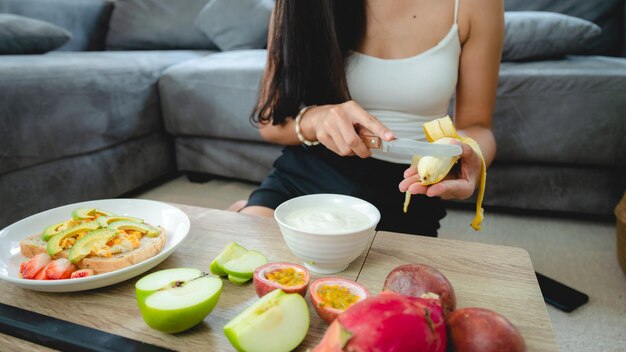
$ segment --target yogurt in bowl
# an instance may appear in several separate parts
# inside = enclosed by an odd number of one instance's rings
[[[353,231],[361,229],[370,222],[366,215],[358,211],[351,208],[336,206],[327,207],[317,206],[305,207],[299,209],[294,209],[286,214],[284,220],[285,224],[303,231],[333,234],[338,232]]]
[[[375,228],[380,219],[380,212],[371,204],[359,198],[336,194],[314,194],[294,198],[283,203],[275,210],[274,216],[279,225],[281,232],[286,243],[295,256],[299,258],[309,270],[322,274],[330,274],[342,271],[367,248],[375,232]]]

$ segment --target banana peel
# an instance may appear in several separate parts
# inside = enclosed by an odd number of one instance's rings
[[[404,213],[407,213],[411,198],[411,193],[407,190],[405,193],[405,200],[403,205],[403,209]],[[412,168],[416,168],[420,159],[420,155],[414,155],[411,162],[410,167]]]
[[[482,222],[484,217],[484,211],[482,205],[486,183],[486,166],[482,152],[477,142],[469,137],[463,137],[459,136],[449,116],[444,117],[424,123],[423,126],[427,140],[431,143],[443,143],[448,144],[453,140],[458,140],[463,143],[468,144],[481,159],[481,174],[476,206],[476,214],[471,224],[472,229],[480,231]],[[420,176],[423,185],[430,185],[441,181],[449,172],[460,157],[445,157],[441,158],[428,156],[422,157],[414,156],[412,160],[411,167],[416,167]],[[407,190],[403,209],[406,214],[410,201],[411,193]]]
[[[476,214],[471,224],[472,228],[477,231],[480,231],[482,222],[484,217],[484,210],[482,206],[486,184],[486,166],[483,154],[477,142],[469,137],[462,137],[461,142],[469,145],[480,158],[481,160],[481,174],[480,178],[479,191],[477,196],[476,209]]]

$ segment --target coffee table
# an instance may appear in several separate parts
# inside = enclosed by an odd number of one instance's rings
[[[373,294],[380,291],[387,273],[395,266],[411,262],[427,263],[441,270],[449,279],[455,288],[459,307],[474,306],[492,309],[503,314],[517,326],[526,340],[529,351],[558,351],[546,309],[528,254],[522,249],[383,232],[378,232],[369,248],[343,272],[336,275],[362,282]],[[45,293],[26,290],[7,284],[0,285],[0,302],[114,334],[175,350],[186,351],[208,350],[217,351],[234,351],[221,330],[225,324],[257,299],[253,285],[236,286],[225,279],[221,297],[213,312],[199,325],[185,332],[172,335],[153,330],[143,322],[134,297],[135,278],[112,286],[89,291],[69,293]],[[212,260],[231,241],[259,250],[271,261],[299,262],[288,249],[274,220],[219,210],[174,204],[191,218],[191,230],[185,242],[165,261],[153,270],[180,267],[194,267],[207,271]],[[327,326],[317,315],[309,302],[311,325],[307,337],[298,349],[302,351],[317,345]],[[10,350],[50,350],[44,347],[0,333],[0,345]],[[322,277],[313,273],[313,278]]]

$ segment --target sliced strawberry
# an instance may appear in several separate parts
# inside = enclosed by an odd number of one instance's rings
[[[78,270],[72,273],[70,278],[74,279],[75,278],[81,278],[85,277],[92,276],[94,275],[94,271],[91,269],[80,269],[82,270]]]
[[[20,265],[20,273],[24,279],[35,279],[37,275],[44,267],[52,261],[51,257],[46,253],[41,253],[34,256],[26,262]]]
[[[48,280],[48,278],[46,272],[46,268],[51,264],[49,263],[44,269],[40,270],[40,272],[36,275],[34,279],[37,280]]]
[[[66,279],[70,278],[72,273],[77,269],[75,265],[71,263],[68,259],[64,258],[59,258],[49,264],[46,268],[45,272],[48,279],[53,280],[62,279]]]

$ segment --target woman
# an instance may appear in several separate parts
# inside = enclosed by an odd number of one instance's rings
[[[465,199],[470,197],[478,185],[481,164],[479,156],[466,144],[455,174],[429,187],[421,186],[416,169],[408,168],[407,157],[373,152],[361,141],[360,134],[376,135],[387,141],[397,137],[425,140],[422,123],[447,115],[451,95],[456,92],[454,118],[459,133],[477,140],[488,166],[493,159],[496,148],[491,126],[503,35],[503,0],[334,0],[277,0],[270,27],[267,64],[258,105],[253,117],[266,141],[287,146],[276,161],[273,171],[251,195],[241,213],[272,216],[275,208],[285,200],[304,194],[319,193],[338,193],[352,195],[369,201],[381,211],[381,220],[377,229],[434,236],[445,213],[440,199]],[[414,195],[408,213],[403,212],[404,193],[407,189]]]

